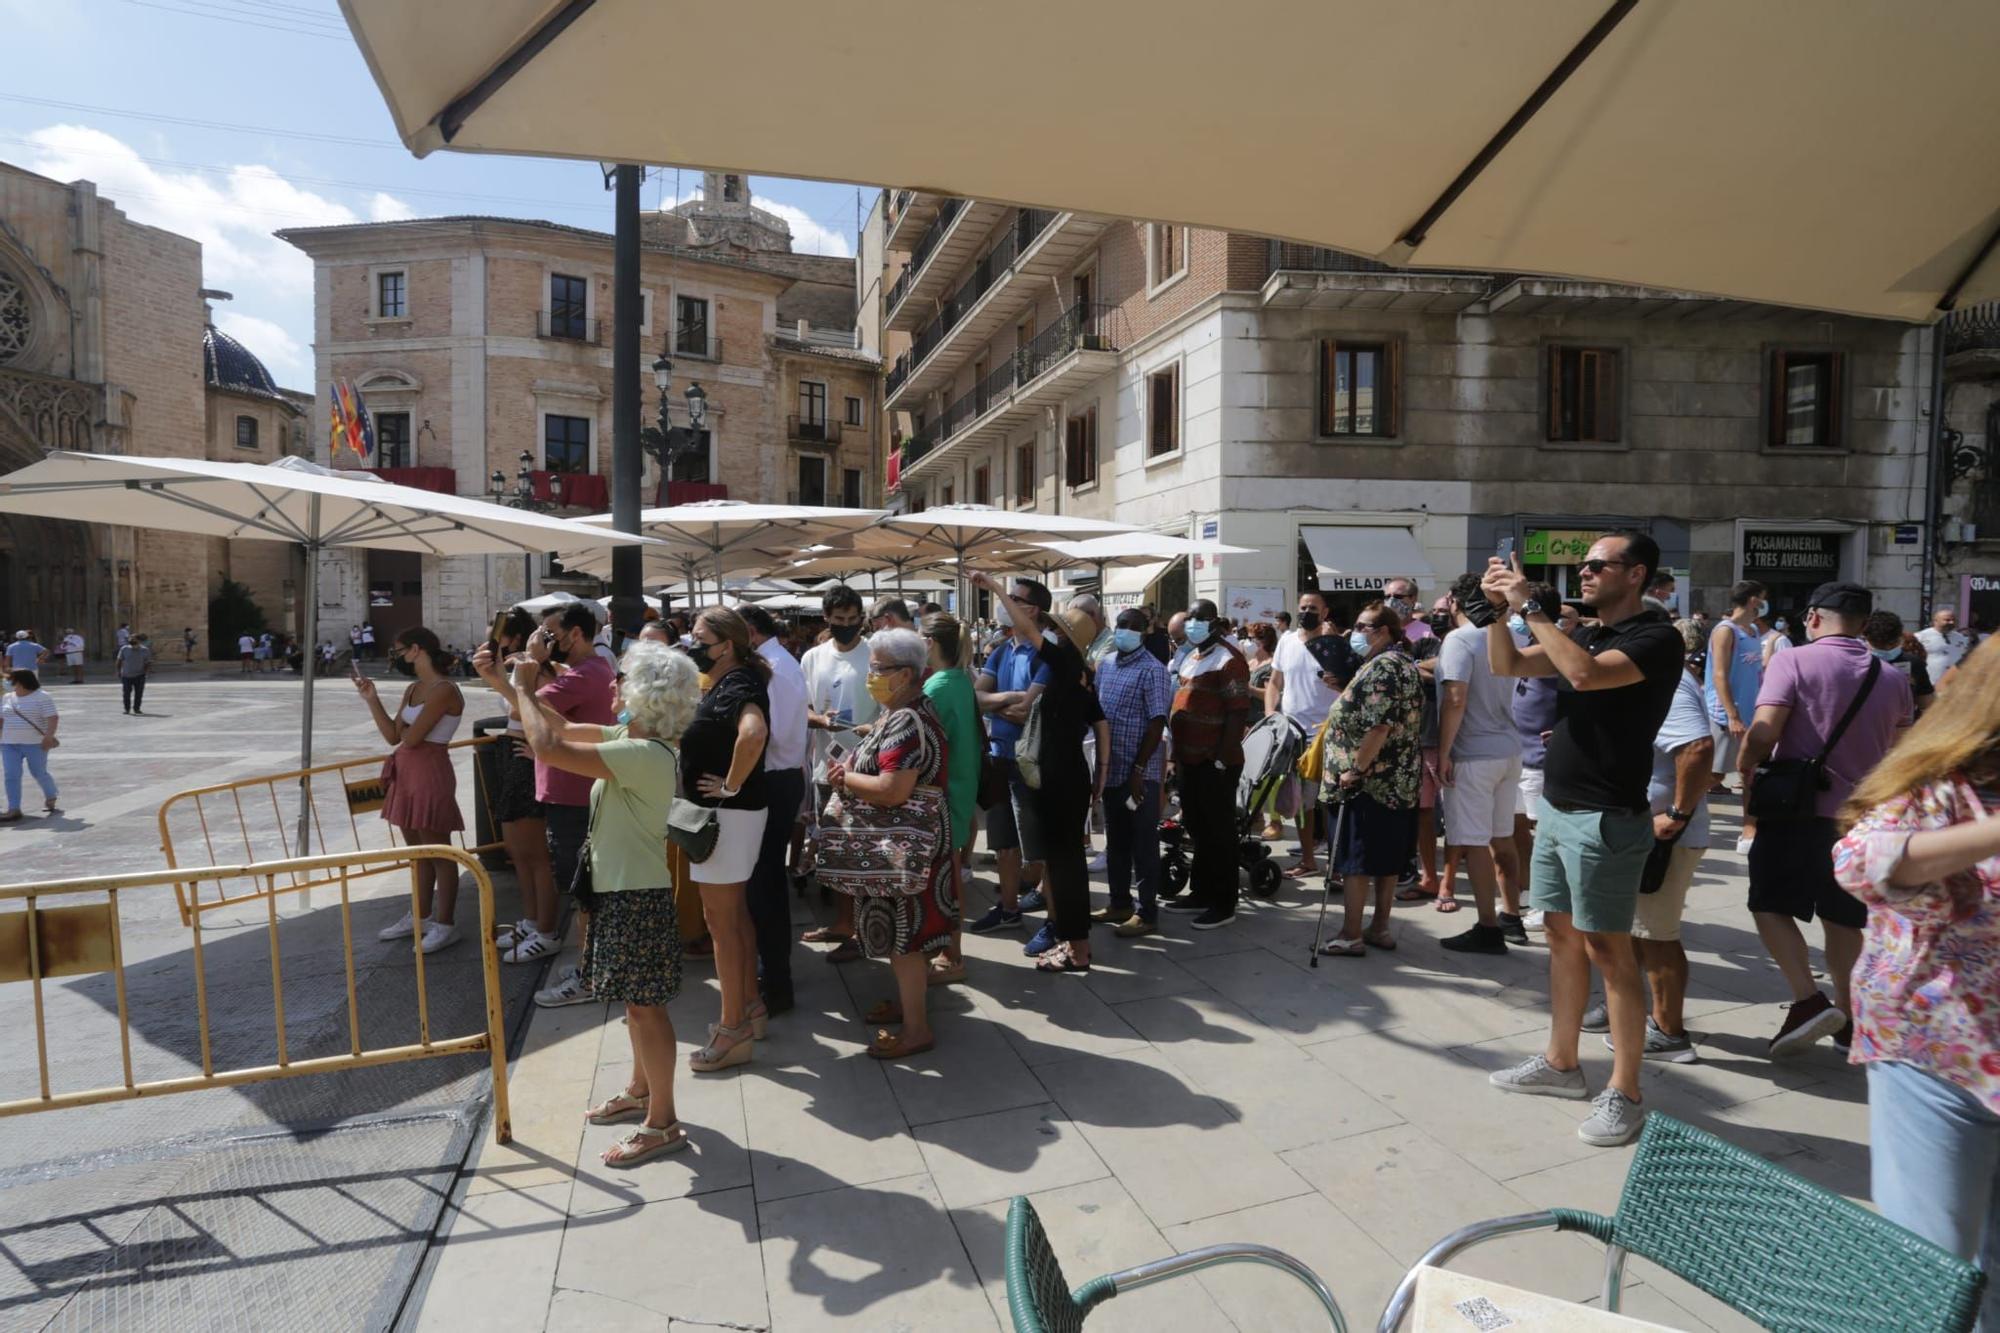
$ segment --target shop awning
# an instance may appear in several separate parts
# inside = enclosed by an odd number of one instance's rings
[[[1107,596],[1138,598],[1177,561],[1170,560],[1161,562],[1110,568],[1106,570],[1102,593]]]
[[[1321,588],[1326,591],[1359,591],[1377,588],[1394,576],[1414,579],[1422,588],[1436,585],[1436,577],[1409,528],[1391,526],[1301,526],[1299,535],[1314,563]]]

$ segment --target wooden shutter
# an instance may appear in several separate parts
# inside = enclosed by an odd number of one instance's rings
[[[1392,438],[1400,435],[1401,346],[1400,340],[1392,340],[1383,345],[1381,363],[1379,368],[1377,430],[1380,435]]]
[[[1320,375],[1318,413],[1318,433],[1324,437],[1337,433],[1337,424],[1334,418],[1333,408],[1337,368],[1336,360],[1337,346],[1332,340],[1322,340],[1319,345],[1320,353]]]
[[[1087,411],[1083,419],[1081,455],[1079,473],[1086,485],[1097,481],[1097,409],[1094,404]]]
[[[1546,394],[1546,438],[1553,443],[1562,439],[1563,348],[1553,346],[1547,349]]]
[[[1594,354],[1595,361],[1597,409],[1592,439],[1605,442],[1616,442],[1622,439],[1621,408],[1619,394],[1619,352],[1614,349],[1598,349]]]
[[[1781,350],[1772,353],[1770,360],[1768,399],[1768,446],[1782,447],[1786,442],[1787,378],[1787,355]]]
[[[1073,489],[1082,484],[1081,465],[1081,440],[1083,419],[1079,417],[1071,417],[1066,420],[1065,441],[1065,484]]]
[[[1826,416],[1827,427],[1826,436],[1820,443],[1829,448],[1841,448],[1844,411],[1844,354],[1835,351],[1827,356],[1828,370],[1824,387],[1827,395]]]

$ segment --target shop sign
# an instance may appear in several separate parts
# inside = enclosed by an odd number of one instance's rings
[[[1280,612],[1287,609],[1288,604],[1282,587],[1259,585],[1238,585],[1225,588],[1222,609],[1223,614],[1239,625],[1260,621],[1272,622]]]
[[[2000,623],[2000,577],[1988,575],[1961,575],[1960,612],[1962,626],[1975,623],[1988,631]]]
[[[1895,525],[1893,532],[1893,544],[1899,546],[1919,545],[1921,541],[1921,525],[1914,523],[1904,523]]]
[[[1581,563],[1591,547],[1603,534],[1595,530],[1542,530],[1528,529],[1522,553],[1522,564],[1575,565]]]
[[[1840,569],[1842,533],[1814,533],[1749,531],[1744,534],[1743,571],[1745,578],[1764,578],[1777,581],[1836,578]]]

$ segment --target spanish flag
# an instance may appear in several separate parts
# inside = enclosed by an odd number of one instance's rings
[[[335,457],[344,446],[365,464],[370,460],[376,444],[371,418],[359,393],[348,380],[336,380],[331,385],[331,404],[329,424],[329,455]]]

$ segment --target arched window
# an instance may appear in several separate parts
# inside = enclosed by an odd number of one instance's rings
[[[24,358],[33,330],[28,292],[15,276],[0,268],[0,365],[10,364]]]

